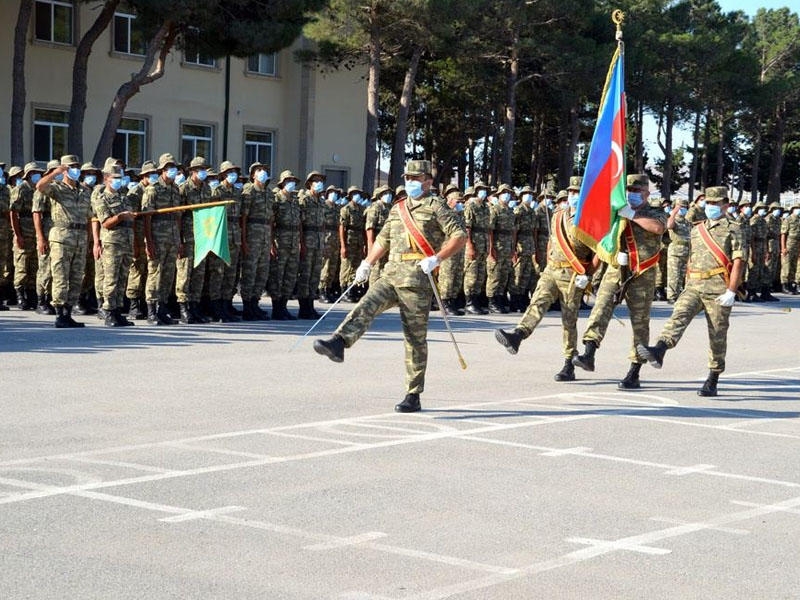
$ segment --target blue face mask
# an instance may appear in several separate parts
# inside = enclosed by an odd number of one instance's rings
[[[242,190],[244,185],[242,182],[238,182],[238,181],[234,184],[234,188],[238,190]]]
[[[268,172],[260,169],[255,171],[255,178],[259,183],[263,184],[267,182],[269,178]]]
[[[772,211],[772,215],[777,218],[781,216],[781,210],[779,209],[775,209]]]
[[[492,197],[490,200],[491,205],[498,205],[499,203],[499,199],[496,197]]]
[[[627,192],[627,198],[628,204],[633,208],[641,206],[644,202],[642,194],[638,192]]]
[[[764,216],[766,215],[766,209],[759,209],[758,211],[758,215],[763,217]]]
[[[128,175],[124,175],[121,179],[122,179],[122,184],[123,186],[127,186],[130,182],[130,178]]]
[[[121,188],[123,184],[122,178],[112,178],[110,181],[110,185],[111,189],[115,191],[119,191]]]
[[[548,198],[546,200],[546,206],[548,209],[552,209],[554,207],[554,203],[552,199]]]
[[[457,204],[456,202],[455,208],[456,212],[462,212],[464,211],[464,207],[463,203],[459,202]]]
[[[746,216],[744,217],[748,217],[752,216],[752,208],[748,206],[749,207],[745,207],[743,213]]]
[[[177,167],[168,167],[165,172],[167,179],[173,180],[177,177],[178,171]]]
[[[530,205],[533,200],[533,198],[532,194],[523,194],[522,198],[523,202]]]
[[[328,200],[329,200],[334,203],[338,203],[339,198],[338,193],[334,192],[332,192],[328,194]]]
[[[285,191],[289,192],[290,193],[295,191],[296,187],[296,182],[294,181],[290,181],[285,183],[284,187]]]
[[[710,220],[718,220],[722,215],[722,210],[720,206],[713,204],[705,204],[704,210],[706,217]]]
[[[5,176],[1,175],[0,176],[0,185],[4,185],[6,182],[6,180]]]
[[[732,205],[730,205],[729,207],[728,205],[727,212],[729,214],[734,214],[736,210],[736,207]]]
[[[351,198],[354,203],[360,205],[361,203],[361,195],[357,193],[353,193],[355,194],[352,194]]]
[[[407,193],[410,198],[416,198],[422,195],[423,191],[423,185],[421,181],[410,179],[405,180],[405,189]]]
[[[579,196],[578,194],[570,194],[568,197],[568,203],[571,209],[573,209],[577,207]]]
[[[706,204],[705,200],[701,200],[697,202],[698,207],[703,208],[707,205]]]
[[[349,201],[347,197],[340,197],[342,198],[338,198],[337,203],[340,206],[345,206]]]
[[[217,180],[215,179],[208,182],[209,184],[210,189],[213,190],[217,188],[220,184],[221,183]]]
[[[382,201],[387,204],[391,204],[393,199],[393,197],[391,193],[386,193],[381,196]]]
[[[55,175],[54,180],[59,182],[63,181],[63,173],[58,173],[60,174]]]
[[[479,189],[477,193],[477,198],[483,200],[485,200],[487,196],[487,190],[483,189]]]
[[[204,181],[206,180],[208,175],[208,171],[204,169],[201,169],[195,172],[197,177],[200,181]]]
[[[324,182],[320,181],[315,181],[312,186],[312,190],[316,193],[320,193],[323,191],[324,187]]]
[[[175,185],[179,185],[183,184],[186,180],[186,176],[182,173],[180,173],[175,177],[174,181]]]
[[[32,174],[30,179],[32,184],[35,185],[39,182],[41,178],[41,174],[37,173],[33,174]]]
[[[508,192],[502,192],[504,193],[500,194],[499,199],[503,201],[504,202],[508,203],[510,199],[510,193]]]
[[[680,216],[684,216],[687,214],[688,210],[687,208],[680,208],[678,212]]]
[[[238,174],[235,172],[229,172],[226,176],[226,181],[230,184],[232,185],[236,183],[238,179]]]
[[[80,177],[81,173],[80,168],[76,167],[70,167],[67,172],[67,176],[70,180],[75,181],[77,181]]]
[[[671,212],[671,208],[669,206],[665,206],[667,207],[664,207],[664,211],[666,214],[670,214]]]
[[[508,205],[510,209],[513,209],[517,207],[518,206],[518,202],[514,200],[510,201],[509,201]]]
[[[150,184],[154,184],[158,182],[159,176],[159,175],[155,173],[148,175],[148,180]]]
[[[792,214],[796,216],[800,215],[800,209],[793,209],[792,212]]]
[[[135,190],[138,186],[138,182],[130,182],[127,184],[127,188],[130,192],[131,191]]]

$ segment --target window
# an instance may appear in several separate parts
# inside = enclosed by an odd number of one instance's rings
[[[36,0],[35,5],[34,20],[35,40],[64,44],[73,45],[73,8],[72,3],[58,0]]]
[[[34,112],[33,143],[34,154],[33,159],[36,161],[45,162],[66,155],[68,124],[68,115],[66,111],[51,109],[35,108]]]
[[[129,166],[142,164],[145,160],[146,152],[147,130],[147,122],[145,119],[133,118],[123,118],[119,125],[113,142],[112,151],[112,156],[122,159]]]
[[[185,123],[181,125],[181,160],[183,164],[188,164],[196,156],[201,156],[206,158],[209,162],[213,162],[213,127],[209,125],[204,125]]]
[[[244,165],[248,166],[256,162],[259,162],[268,166],[268,172],[272,172],[273,157],[274,145],[272,132],[254,131],[245,131]]]
[[[277,53],[272,53],[270,54],[259,54],[248,57],[247,64],[247,72],[268,76],[277,76]]]
[[[118,53],[142,56],[146,53],[146,42],[143,34],[140,29],[136,26],[136,16],[132,14],[120,13],[115,13],[113,23],[113,51]]]
[[[211,67],[215,66],[215,59],[203,50],[198,29],[194,28],[188,28],[190,29],[185,38],[184,59],[184,63],[201,66]]]
[[[326,176],[326,185],[333,185],[339,188],[346,190],[349,185],[349,169],[343,169],[327,168],[327,167],[323,169]]]

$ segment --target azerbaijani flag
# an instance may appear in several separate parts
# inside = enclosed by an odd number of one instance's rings
[[[626,204],[625,142],[626,138],[626,103],[624,85],[624,54],[621,43],[613,55],[601,100],[599,114],[588,155],[587,163],[574,219],[579,239],[594,249],[601,260],[615,265],[623,223],[616,212]]]
[[[222,205],[193,210],[194,250],[194,268],[210,253],[214,253],[228,265],[230,265],[231,260],[228,242],[226,206]]]

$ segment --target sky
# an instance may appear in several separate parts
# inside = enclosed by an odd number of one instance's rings
[[[787,7],[794,12],[800,12],[800,0],[716,0],[724,12],[728,12],[736,10],[740,10],[751,16],[755,14],[759,8],[773,9]]]

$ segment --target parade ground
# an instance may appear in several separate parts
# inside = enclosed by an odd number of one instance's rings
[[[462,370],[439,313],[431,313],[428,375],[420,414],[395,414],[393,407],[404,395],[403,343],[398,313],[390,310],[336,365],[312,351],[313,334],[295,346],[310,321],[154,327],[105,328],[95,317],[75,317],[89,324],[85,330],[55,330],[52,318],[14,310],[0,314],[0,595],[1,599],[214,599],[341,600],[528,599],[797,598],[800,580],[800,300],[782,294],[780,303],[734,306],[726,362],[717,399],[695,394],[706,376],[707,338],[704,316],[697,317],[676,349],[668,351],[662,370],[643,366],[640,392],[620,392],[615,384],[627,372],[631,330],[623,305],[597,354],[596,372],[577,371],[578,381],[558,384],[552,377],[562,366],[560,314],[552,311],[514,357],[494,340],[493,328],[512,327],[520,315],[450,318],[468,369]],[[352,304],[337,305],[317,331],[327,337]],[[654,342],[672,307],[655,302],[650,338]],[[582,334],[588,312],[578,322]]]

